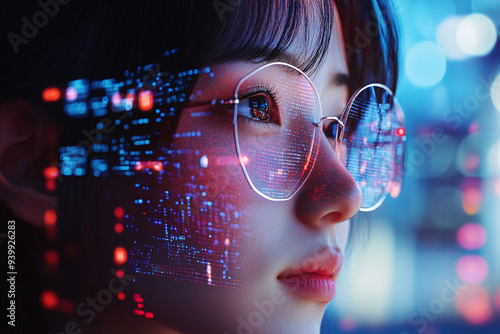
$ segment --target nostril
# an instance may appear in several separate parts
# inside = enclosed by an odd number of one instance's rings
[[[341,212],[335,211],[336,212],[331,212],[321,218],[321,222],[322,221],[326,223],[338,223],[342,221],[342,216]]]

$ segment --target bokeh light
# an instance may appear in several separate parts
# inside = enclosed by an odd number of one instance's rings
[[[205,155],[203,155],[200,159],[200,163],[201,167],[206,168],[208,167],[208,157]]]
[[[482,188],[482,183],[480,179],[472,178],[467,178],[462,181],[460,185],[460,189],[462,193],[462,205],[463,209],[468,215],[472,215],[477,214],[482,204],[483,199]]]
[[[77,90],[73,87],[68,87],[66,90],[66,97],[67,101],[75,101],[77,99],[78,95],[78,94]]]
[[[54,179],[58,177],[59,173],[59,172],[58,168],[53,166],[49,166],[44,169],[44,177],[47,179]]]
[[[472,122],[469,126],[468,132],[470,133],[474,133],[479,131],[479,124],[476,122]]]
[[[469,189],[464,190],[462,196],[462,205],[465,212],[470,215],[474,215],[477,214],[481,206],[482,200],[482,194],[480,190],[478,189],[473,188],[469,188]]]
[[[474,250],[479,248],[483,246],[486,241],[487,235],[486,231],[483,226],[475,223],[469,223],[464,225],[458,230],[457,235],[457,240],[461,247],[470,250]]]
[[[59,302],[59,299],[57,294],[53,291],[43,291],[40,298],[41,304],[44,309],[51,310],[56,308]]]
[[[464,17],[460,17],[454,16],[448,18],[441,23],[438,27],[436,33],[436,40],[438,45],[443,51],[448,59],[457,60],[465,59],[468,55],[462,50],[458,44],[457,35],[458,27],[463,18]]]
[[[467,283],[478,283],[482,281],[487,277],[488,273],[488,265],[486,261],[483,257],[476,255],[467,255],[460,258],[457,263],[457,274],[461,280]]]
[[[457,31],[457,36],[456,36],[459,47],[467,54],[475,56],[480,56],[488,54],[493,48],[496,42],[497,37],[497,33],[495,25],[487,16],[480,14],[471,14],[463,19],[459,24]]]
[[[57,215],[55,211],[50,209],[46,211],[44,215],[44,221],[46,225],[46,226],[50,227],[55,225],[57,220]]]
[[[121,207],[116,207],[114,210],[114,214],[117,219],[122,219],[124,216],[124,209]]]
[[[446,58],[444,54],[435,43],[427,41],[426,42],[422,42],[414,46],[408,53],[405,66],[407,76],[414,85],[424,87],[430,87],[436,85],[442,80],[446,72]]]
[[[496,293],[494,299],[494,303],[497,309],[500,310],[500,288],[499,288]]]
[[[61,96],[60,90],[59,89],[54,87],[50,87],[45,89],[42,94],[42,97],[45,102],[54,102],[59,100]]]
[[[500,112],[500,72],[496,77],[490,89],[491,94],[491,98],[496,109]]]
[[[120,265],[124,264],[127,260],[127,251],[122,247],[116,247],[114,253],[114,261],[116,265]]]
[[[152,109],[153,105],[153,95],[151,91],[147,90],[148,91],[143,91],[139,93],[138,99],[138,103],[139,107],[142,111],[148,111]]]
[[[457,310],[465,317],[468,322],[475,325],[479,325],[485,323],[491,318],[492,314],[488,293],[484,287],[480,285],[466,285],[457,296],[456,303]]]
[[[58,265],[59,261],[59,255],[57,251],[53,250],[48,250],[45,252],[44,259],[45,263],[50,267],[54,267]]]
[[[116,223],[114,227],[115,232],[118,233],[122,233],[124,230],[123,224],[119,223]]]
[[[56,183],[55,180],[51,179],[47,179],[45,183],[45,186],[47,190],[52,192],[53,191],[54,191],[56,187]]]

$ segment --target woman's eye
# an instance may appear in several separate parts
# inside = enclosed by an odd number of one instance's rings
[[[240,101],[238,110],[240,115],[257,121],[268,123],[273,121],[272,116],[272,107],[268,97],[262,94],[261,94],[251,96]]]
[[[327,138],[333,139],[336,138],[336,126],[335,122],[332,121],[323,127],[323,131]]]

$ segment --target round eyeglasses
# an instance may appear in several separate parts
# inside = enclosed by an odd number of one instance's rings
[[[371,211],[381,205],[389,192],[396,197],[401,187],[403,176],[405,129],[403,112],[392,92],[387,86],[378,83],[370,84],[356,91],[349,100],[340,117],[324,116],[318,92],[309,77],[299,69],[287,63],[275,62],[261,66],[246,75],[237,83],[234,94],[234,100],[212,101],[212,104],[234,104],[233,125],[237,154],[245,176],[252,189],[264,198],[275,201],[282,201],[291,199],[305,183],[314,166],[320,145],[321,134],[324,133],[337,156],[355,180],[363,195],[362,211]]]

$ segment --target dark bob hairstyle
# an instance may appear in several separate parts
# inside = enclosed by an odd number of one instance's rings
[[[163,1],[156,0],[126,1],[79,0],[54,2],[58,7],[57,11],[33,37],[15,42],[4,38],[1,59],[0,103],[19,98],[36,104],[40,103],[40,92],[49,85],[62,85],[71,80],[83,77],[92,80],[120,76],[124,71],[142,65],[160,62],[163,51],[175,48],[180,51],[167,65],[168,70],[174,72],[232,60],[243,60],[255,62],[282,60],[282,55],[291,52],[293,43],[299,42],[300,48],[292,48],[301,63],[295,65],[311,75],[325,59],[334,23],[334,4],[340,15],[350,76],[349,88],[351,92],[365,84],[373,82],[384,83],[396,92],[398,77],[398,31],[394,9],[390,0],[263,0],[255,1],[233,0],[197,0]],[[60,251],[70,256],[61,260],[60,278],[49,280],[51,286],[63,282],[57,288],[66,299],[80,300],[104,284],[94,273],[108,273],[113,264],[111,255],[116,244],[109,235],[109,208],[115,207],[112,198],[100,198],[98,194],[110,194],[104,189],[115,186],[112,180],[98,181],[86,177],[79,180],[62,182],[57,190],[59,199],[58,219],[59,239],[57,247],[61,250],[67,250],[69,245],[79,245],[71,251]],[[5,33],[14,32],[20,36],[23,22],[18,19],[41,10],[37,2],[20,1],[1,11],[5,16]],[[167,127],[173,133],[179,115],[175,115]],[[42,259],[37,253],[26,259]],[[46,117],[41,108],[39,117]]]

